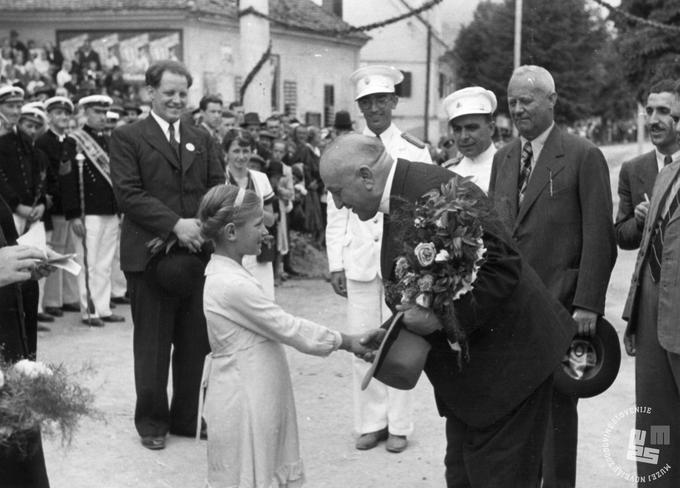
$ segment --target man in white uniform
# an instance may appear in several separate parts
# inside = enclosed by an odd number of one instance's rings
[[[496,149],[492,139],[495,128],[493,114],[497,106],[497,101],[494,93],[481,87],[476,86],[457,90],[444,99],[443,104],[449,118],[449,124],[452,130],[455,143],[462,157],[457,163],[444,166],[463,176],[473,176],[472,181],[484,191],[488,192],[489,183],[493,160]]]
[[[383,225],[381,213],[373,219],[362,223],[348,208],[338,209],[329,197],[326,238],[331,280],[335,292],[348,298],[347,320],[351,332],[366,331],[385,321],[391,314],[385,303],[380,266],[380,253]],[[357,449],[364,450],[374,448],[381,440],[387,440],[386,449],[391,452],[402,452],[407,446],[407,438],[413,431],[411,392],[392,389],[374,379],[363,392],[360,388],[361,382],[370,364],[353,357],[354,418],[355,429],[359,435],[355,445]],[[379,137],[392,157],[411,161],[432,163],[427,146],[412,135],[401,132],[392,122],[392,113],[398,102],[394,86],[403,80],[403,74],[391,66],[367,66],[356,71],[350,77],[356,88],[356,100],[366,120],[364,134]]]

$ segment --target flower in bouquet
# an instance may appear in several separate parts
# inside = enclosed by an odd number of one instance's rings
[[[401,231],[395,240],[403,246],[395,262],[395,279],[387,284],[387,292],[390,299],[395,298],[404,303],[413,303],[433,310],[441,322],[448,339],[454,349],[462,352],[467,358],[467,334],[459,324],[454,312],[454,302],[473,289],[479,268],[482,264],[486,250],[484,246],[482,220],[488,211],[487,202],[473,185],[469,184],[470,178],[455,176],[440,188],[426,193],[412,205],[406,204],[401,206],[392,221],[402,222]]]
[[[47,365],[43,363],[24,359],[14,364],[0,362],[0,427],[0,445],[13,445],[23,451],[26,447],[27,440],[31,433],[39,429],[48,436],[60,432],[62,443],[66,444],[70,442],[82,416],[99,416],[93,405],[94,398],[89,390],[79,385],[67,371],[65,367],[60,365]]]

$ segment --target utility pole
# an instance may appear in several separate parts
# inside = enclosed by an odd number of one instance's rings
[[[427,27],[427,40],[426,63],[426,72],[425,95],[424,118],[424,140],[429,141],[429,118],[430,96],[431,74],[431,59],[432,55],[431,51],[432,37],[432,27],[428,22]]]
[[[521,63],[522,28],[522,22],[523,0],[515,0],[515,14],[514,37],[514,54],[513,65],[514,69],[518,68]],[[515,125],[513,123],[513,136],[516,137],[519,135],[518,131]]]
[[[239,25],[240,64],[242,68],[241,75],[243,81],[256,65],[268,48],[270,41],[270,28],[268,20],[250,13],[240,16]],[[268,61],[257,73],[244,93],[243,104],[245,112],[256,112],[264,117],[269,116],[271,111],[271,95],[272,81],[271,72]],[[251,7],[255,10],[266,15],[270,14],[268,0],[239,0],[241,11]]]

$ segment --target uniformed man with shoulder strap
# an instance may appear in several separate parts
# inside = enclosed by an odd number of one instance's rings
[[[381,213],[369,221],[363,222],[347,209],[337,209],[329,197],[326,237],[331,282],[336,293],[348,298],[347,321],[351,330],[357,332],[367,330],[386,320],[391,314],[385,303],[380,266],[380,253],[383,223]],[[371,382],[366,390],[360,390],[361,381],[370,365],[364,361],[353,358],[354,418],[355,429],[359,435],[355,445],[357,449],[364,450],[374,448],[381,440],[387,440],[386,447],[389,452],[400,452],[407,448],[407,437],[413,432],[412,405],[411,392],[392,389],[377,381]],[[399,130],[392,121],[392,112],[399,102],[394,87],[403,80],[403,74],[391,66],[368,66],[355,71],[350,78],[356,88],[356,100],[366,122],[364,134],[378,137],[392,157],[413,161],[431,163],[431,156],[425,144],[413,136]]]
[[[79,276],[80,294],[80,303],[83,323],[92,326],[103,326],[105,322],[123,322],[125,317],[112,314],[110,306],[112,265],[119,236],[119,225],[118,210],[113,191],[110,173],[108,137],[105,133],[108,110],[112,104],[112,99],[104,95],[91,95],[81,99],[77,104],[85,110],[86,122],[83,128],[70,132],[69,137],[76,143],[76,154],[68,173],[64,178],[63,195],[64,214],[76,236],[76,251],[84,268]]]

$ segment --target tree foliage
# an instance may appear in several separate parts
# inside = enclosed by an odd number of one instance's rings
[[[556,111],[556,121],[570,123],[596,114],[604,76],[608,73],[602,63],[609,60],[601,58],[603,53],[614,51],[608,48],[610,37],[603,19],[586,6],[586,0],[524,0],[521,57],[522,64],[534,64],[542,66],[549,70],[555,79],[558,96]],[[461,30],[450,54],[455,66],[458,86],[479,85],[494,91],[499,100],[499,111],[507,113],[506,87],[513,69],[514,19],[515,0],[505,0],[500,3],[486,1],[479,4],[471,23]]]
[[[625,79],[631,87],[634,87],[638,100],[642,101],[651,85],[663,78],[680,79],[680,36],[677,32],[644,25],[627,20],[617,16],[613,16],[618,32],[616,43],[620,58],[625,60],[622,68]],[[655,21],[663,24],[680,25],[680,0],[622,0],[621,9],[641,18]]]

